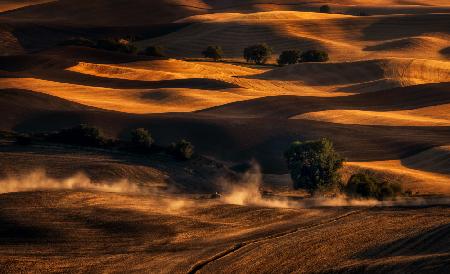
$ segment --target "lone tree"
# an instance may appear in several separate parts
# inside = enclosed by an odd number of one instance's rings
[[[177,143],[172,143],[170,149],[171,151],[177,159],[182,160],[187,160],[191,159],[194,153],[194,146],[189,142],[183,139]]]
[[[131,142],[134,147],[140,149],[149,149],[154,142],[154,141],[150,133],[146,129],[142,128],[138,128],[131,131]]]
[[[309,50],[304,52],[303,52],[300,57],[301,62],[325,62],[329,60],[328,52],[327,54],[325,51],[315,50]]]
[[[328,5],[324,5],[320,7],[320,12],[323,13],[331,13],[331,7]]]
[[[266,63],[269,58],[271,57],[272,53],[272,48],[267,45],[267,44],[264,43],[256,45],[250,46],[244,49],[244,58],[245,58],[247,62],[253,62],[257,64],[262,64]]]
[[[301,53],[300,51],[296,50],[286,50],[288,51],[283,51],[280,55],[278,60],[277,61],[279,65],[294,64],[298,63],[300,61]]]
[[[209,58],[215,60],[213,61],[218,61],[222,59],[223,53],[223,51],[221,47],[219,46],[208,46],[202,53],[202,54],[205,58]]]
[[[165,50],[163,46],[150,46],[146,48],[144,52],[145,55],[153,57],[164,57],[166,56],[164,52],[164,50]]]
[[[315,141],[309,141],[303,142],[297,141],[292,143],[289,149],[284,153],[293,182],[294,189],[304,189],[312,194],[319,190],[331,189],[337,186],[341,183],[341,177],[338,171],[343,165],[344,160],[334,149],[332,142],[328,138]]]

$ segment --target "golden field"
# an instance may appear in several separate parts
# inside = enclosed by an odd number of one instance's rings
[[[107,1],[103,0],[13,1],[0,2],[0,252],[0,273],[427,273],[444,273],[450,268],[450,3],[445,0],[399,1],[395,0],[295,1],[157,0]],[[303,191],[293,190],[283,153],[292,141],[324,138],[332,140],[336,149],[346,160],[342,173],[344,180],[356,172],[366,172],[384,180],[400,183],[412,196],[395,201],[354,200],[339,196],[310,197]],[[48,133],[79,124],[88,124],[98,128],[109,138],[127,140],[131,129],[147,128],[161,147],[181,139],[191,140],[199,157],[191,161],[178,162],[164,154],[143,155],[114,150],[44,143],[21,146],[14,144],[13,133]],[[87,37],[93,41],[110,37],[131,37],[140,52],[153,44],[164,46],[167,57],[156,58],[143,55],[122,53],[61,43],[75,37]],[[276,62],[280,52],[293,49],[318,49],[329,53],[330,61],[278,66]],[[265,42],[273,48],[273,55],[264,66],[246,63],[243,57],[244,47]],[[224,58],[218,62],[205,59],[201,53],[209,44],[223,47]],[[256,161],[262,170],[254,174],[237,175],[235,168]],[[333,13],[319,13],[319,7],[326,3]],[[225,193],[218,200],[210,197],[217,191]]]

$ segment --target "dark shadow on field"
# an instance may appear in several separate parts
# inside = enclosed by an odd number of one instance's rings
[[[231,103],[198,111],[198,113],[203,113],[216,116],[231,117],[250,117],[286,119],[296,115],[313,112],[328,110],[350,109],[376,111],[388,111],[407,110],[450,103],[450,94],[448,90],[450,87],[450,83],[437,83],[435,84],[426,84],[414,86],[396,88],[347,96],[325,98],[321,97],[301,96],[272,96]]]
[[[326,273],[437,273],[447,273],[450,266],[450,224],[444,224],[442,225],[410,237],[406,237],[362,252],[355,255],[355,259],[361,260],[361,263],[338,269],[334,269]]]
[[[432,254],[444,254],[450,252],[450,223],[448,223],[410,237],[408,237],[374,248],[358,255],[359,258],[366,259],[380,258],[394,256],[410,256]]]
[[[47,224],[41,224],[29,221],[24,219],[24,215],[19,217],[24,220],[19,220],[16,216],[12,216],[4,210],[0,210],[0,245],[21,244],[42,244],[60,242],[64,240],[64,236],[63,233],[51,225]]]
[[[133,37],[139,40],[152,38],[165,35],[179,30],[191,24],[189,23],[178,23],[158,24],[134,26],[100,27],[84,27],[70,26],[66,24],[50,23],[18,22],[10,22],[7,24],[15,37],[16,37],[23,48],[30,52],[40,51],[54,47],[66,40],[76,37],[82,37],[94,40],[103,39],[114,38]]]
[[[401,159],[401,163],[405,166],[414,169],[422,170],[430,172],[443,174],[446,175],[450,175],[450,151],[443,150],[438,152],[439,148],[434,148],[435,150],[430,152],[426,150],[422,152],[422,156],[420,151],[417,155],[418,157],[413,156],[408,158]]]
[[[370,18],[371,22],[368,26],[363,29],[362,37],[364,40],[379,41],[424,35],[432,33],[448,33],[448,23],[450,19],[450,14],[424,14],[420,15],[404,15],[385,17],[379,17],[374,20]],[[385,31],[390,30],[392,31]]]
[[[103,77],[91,75],[65,70],[55,70],[53,71],[35,71],[24,76],[50,81],[53,81],[61,83],[73,84],[85,86],[106,88],[119,89],[152,89],[175,88],[210,90],[218,90],[234,88],[238,88],[240,86],[215,79],[197,78],[179,79],[167,80],[153,81],[133,80],[113,78]]]
[[[82,227],[87,227],[93,229],[100,230],[104,233],[111,236],[115,234],[119,236],[144,237],[148,240],[156,240],[164,238],[170,238],[176,235],[176,233],[170,226],[160,223],[157,215],[148,215],[140,213],[136,211],[121,209],[114,209],[93,207],[74,212],[69,210],[61,212],[57,208],[57,212],[62,215],[63,219],[70,222],[80,223]]]
[[[195,118],[195,116],[183,117],[166,115],[158,116],[142,116],[141,120],[112,115],[105,119],[108,115],[98,117],[94,112],[90,114],[75,112],[68,113],[57,112],[42,116],[37,115],[18,124],[14,129],[18,131],[41,131],[45,128],[52,130],[75,125],[81,123],[89,124],[117,134],[126,134],[128,128],[144,127],[149,129],[158,141],[164,144],[183,138],[191,141],[200,153],[216,157],[222,160],[235,161],[246,161],[259,155],[256,159],[263,164],[263,169],[268,172],[281,173],[285,172],[284,159],[279,158],[279,163],[273,155],[281,155],[290,142],[300,139],[308,140],[326,137],[332,139],[338,150],[350,161],[369,161],[397,159],[407,157],[434,146],[447,145],[450,132],[450,127],[400,127],[343,125],[321,122],[300,120],[256,119],[240,119],[228,120]],[[107,121],[115,121],[114,125]],[[74,124],[67,124],[70,120]],[[284,143],[285,147],[281,149]]]
[[[445,48],[439,51],[439,53],[443,55],[447,58],[450,58],[450,47],[446,47],[448,48]]]
[[[168,243],[178,234],[170,224],[171,217],[158,213],[150,213],[146,214],[141,212],[127,209],[119,209],[99,207],[95,205],[91,206],[83,203],[75,207],[52,207],[48,204],[56,203],[69,192],[59,192],[37,192],[13,193],[0,195],[0,203],[8,205],[8,210],[0,208],[0,246],[17,245],[33,245],[48,248],[60,254],[74,253],[79,254],[82,249],[83,256],[89,253],[102,254],[122,254],[140,246],[146,248],[153,245],[157,246],[162,242]],[[44,204],[38,207],[29,206],[20,201],[24,197]]]
[[[344,62],[340,63],[301,63],[287,67],[282,68],[278,71],[269,71],[254,75],[237,77],[239,78],[267,80],[294,81],[300,81],[304,84],[313,86],[330,85],[341,85],[358,84],[364,82],[371,82],[383,80],[385,77],[379,61],[374,60],[370,61],[355,61],[350,65]],[[302,71],[296,73],[291,68],[296,68]]]
[[[219,80],[202,78],[179,79],[155,81],[133,80],[103,77],[66,70],[66,69],[76,65],[85,58],[92,62],[92,58],[100,61],[107,59],[112,60],[116,59],[114,63],[130,62],[141,60],[152,60],[151,58],[138,56],[134,59],[126,55],[95,50],[87,49],[88,54],[91,50],[96,57],[90,58],[85,56],[81,59],[72,55],[69,47],[68,53],[57,53],[61,56],[45,55],[28,55],[0,57],[0,69],[11,74],[17,74],[17,77],[31,77],[39,79],[64,83],[106,88],[125,89],[146,89],[169,88],[185,88],[194,89],[217,90],[232,88],[237,88],[240,86]],[[9,77],[6,73],[3,77]],[[47,54],[55,54],[51,52]],[[14,78],[14,75],[9,76]],[[104,58],[100,56],[105,55]]]
[[[346,125],[287,118],[300,113],[321,110],[329,99],[286,96],[262,98],[243,102],[239,102],[195,113],[172,113],[153,115],[136,115],[85,107],[50,96],[26,91],[14,90],[9,93],[0,93],[0,108],[7,119],[0,120],[1,129],[23,132],[48,132],[77,125],[83,123],[98,127],[108,136],[126,138],[132,128],[147,127],[160,145],[166,145],[184,138],[192,142],[200,154],[216,157],[222,160],[239,162],[250,160],[252,156],[259,155],[256,160],[264,163],[263,168],[268,171],[277,173],[285,172],[284,160],[274,161],[273,155],[282,155],[285,148],[280,148],[297,139],[305,140],[326,137],[331,139],[342,154],[350,161],[369,161],[398,159],[407,157],[435,146],[449,145],[450,127],[374,126]],[[445,91],[448,84],[439,85],[435,91],[430,84],[419,87],[417,91],[407,90],[399,92],[394,91],[354,96],[334,100],[344,100],[335,104],[342,108],[362,106],[372,110],[393,110],[406,109],[411,106],[424,106],[450,102],[449,93]],[[411,96],[402,96],[406,92],[411,92]],[[3,94],[7,95],[3,100],[1,99]],[[253,115],[257,118],[245,118]],[[337,108],[331,104],[331,109]]]

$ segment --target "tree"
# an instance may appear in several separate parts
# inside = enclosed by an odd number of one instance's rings
[[[103,136],[98,128],[89,126],[84,124],[82,124],[71,128],[63,129],[58,132],[49,135],[47,140],[51,141],[69,144],[73,145],[90,146],[96,147],[97,146],[104,146],[107,144],[107,140]]]
[[[142,128],[138,128],[131,131],[131,142],[135,148],[144,149],[149,149],[154,142],[150,133],[146,129]]]
[[[214,60],[215,61],[222,59],[223,53],[223,51],[221,47],[219,46],[208,46],[203,52],[202,50],[202,54],[205,58],[209,58]]]
[[[323,13],[331,13],[331,7],[328,5],[324,5],[320,7],[320,12]]]
[[[261,44],[250,46],[244,49],[244,58],[245,58],[247,62],[253,62],[257,64],[262,64],[266,63],[269,58],[271,57],[272,53],[272,49],[267,44],[263,43],[264,44]]]
[[[298,63],[300,60],[301,53],[297,50],[288,50],[282,52],[279,57],[278,62],[279,65],[294,64]]]
[[[338,171],[342,168],[344,160],[334,149],[332,142],[327,139],[322,139],[317,141],[308,141],[304,142],[298,141],[292,143],[289,149],[285,152],[285,156],[287,163],[295,189],[304,189],[311,193],[311,194],[319,190],[323,190],[330,189],[337,186],[341,181],[341,177]]]
[[[300,57],[301,62],[325,62],[329,60],[328,52],[327,54],[325,51],[315,50],[309,50],[302,53]]]
[[[177,143],[172,143],[171,148],[172,153],[179,159],[182,160],[187,160],[191,159],[194,153],[194,146],[189,142],[183,139]]]
[[[164,57],[166,56],[164,52],[164,50],[165,50],[163,46],[150,46],[146,48],[144,52],[145,55],[155,57]]]

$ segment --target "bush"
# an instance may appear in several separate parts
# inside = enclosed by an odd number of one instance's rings
[[[79,37],[77,38],[72,38],[64,41],[59,44],[62,46],[81,46],[94,48],[96,45],[97,44],[93,41],[86,38]]]
[[[109,142],[102,135],[99,129],[94,127],[87,126],[87,125],[82,124],[68,129],[63,129],[58,132],[51,134],[47,137],[49,141],[57,142],[74,145],[89,146],[97,147],[100,146],[104,146]]]
[[[134,45],[127,40],[123,39],[116,40],[114,39],[102,39],[97,42],[96,47],[96,48],[111,51],[115,51],[125,53],[134,53],[138,50],[137,49]]]
[[[194,146],[189,142],[185,140],[182,140],[177,143],[172,143],[171,147],[170,148],[171,152],[173,153],[175,157],[181,160],[187,160],[191,159],[194,153]]]
[[[325,62],[329,60],[329,57],[327,53],[323,51],[315,50],[310,50],[303,52],[300,57],[301,62]]]
[[[321,13],[331,13],[331,7],[328,5],[325,5],[321,6],[319,10],[320,10]]]
[[[298,63],[300,60],[301,55],[300,51],[296,50],[288,50],[282,52],[279,57],[278,62],[279,65],[294,64]]]
[[[322,139],[317,141],[309,141],[303,142],[297,141],[292,143],[289,149],[285,152],[285,156],[287,163],[295,189],[304,189],[311,193],[313,193],[319,190],[326,190],[338,186],[341,182],[341,178],[339,173],[339,169],[342,168],[344,160],[334,149],[332,142],[326,139]]]
[[[134,148],[143,149],[145,150],[150,148],[154,142],[154,141],[151,136],[151,135],[146,129],[142,128],[137,128],[139,129],[132,130],[131,133],[131,142]]]
[[[366,174],[353,174],[345,187],[345,191],[347,195],[354,197],[363,198],[371,198],[381,200],[390,199],[394,198],[403,193],[401,185],[397,183],[379,182],[373,177]]]
[[[146,48],[144,52],[145,55],[155,57],[164,57],[166,56],[164,52],[164,47],[160,46],[150,46]]]
[[[208,46],[202,53],[202,54],[205,58],[209,58],[214,60],[215,61],[221,60],[222,59],[223,51],[221,47],[219,46]]]
[[[262,64],[266,63],[269,58],[271,57],[272,53],[272,49],[267,44],[263,43],[263,44],[254,45],[246,48],[244,50],[244,58],[245,58],[247,62],[253,62],[257,64]]]

